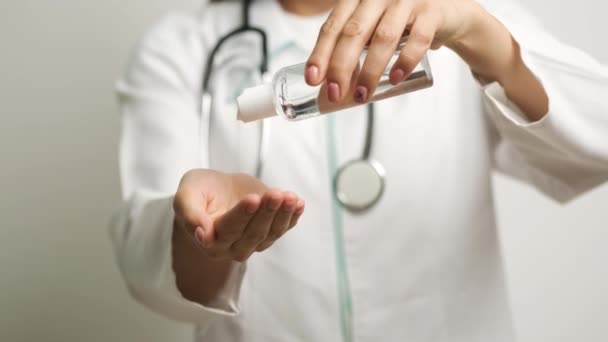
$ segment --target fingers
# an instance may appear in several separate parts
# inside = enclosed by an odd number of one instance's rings
[[[216,226],[214,230],[214,236],[215,240],[212,246],[218,249],[227,249],[237,240],[241,237],[245,229],[250,222],[257,214],[262,204],[262,200],[258,194],[249,194],[244,197],[235,207],[225,214],[216,222]]]
[[[359,58],[365,46],[372,34],[380,17],[384,11],[386,1],[374,0],[364,0],[346,23],[338,40],[330,60],[329,59],[326,78],[328,90],[328,98],[330,102],[338,102],[344,99],[347,94],[352,93],[351,86],[351,81],[354,71],[359,67]]]
[[[266,238],[277,214],[283,203],[285,197],[283,192],[276,190],[272,190],[263,195],[262,204],[256,215],[252,218],[239,240],[233,243],[230,248],[236,260],[241,261],[246,260]]]
[[[275,235],[270,234],[264,242],[259,245],[256,249],[257,252],[261,252],[267,249],[273,245],[277,240],[289,230],[296,226],[300,217],[303,213],[305,208],[305,204],[304,200],[296,198],[295,206],[293,206],[293,210],[289,210],[291,214],[288,221],[285,225],[285,228],[282,228],[283,232]],[[284,203],[284,210],[288,210],[285,201]]]
[[[353,96],[356,102],[366,103],[376,90],[380,78],[384,72],[408,23],[413,22],[409,37],[389,75],[389,79],[392,84],[401,83],[414,70],[432,44],[436,33],[442,21],[440,5],[429,1],[395,0],[344,0],[339,2],[321,30],[315,47],[307,63],[306,80],[309,85],[314,86],[326,82],[328,100],[335,103],[344,100],[346,96]],[[367,57],[363,67],[358,70],[360,55],[367,42],[371,42],[368,51]]]
[[[302,199],[298,199],[298,201],[296,205],[296,208],[290,222],[290,229],[296,226],[299,220],[305,209],[305,201]]]
[[[267,237],[267,240],[276,240],[282,236],[289,228],[291,218],[295,211],[298,199],[294,193],[287,192],[284,197],[284,201],[280,211],[279,210],[275,217]]]
[[[256,195],[248,195],[233,208],[214,223],[211,216],[204,216],[202,226],[197,227],[194,233],[196,239],[207,252],[209,256],[219,259],[224,259],[228,258],[242,262],[249,258],[255,251],[262,251],[269,247],[288,230],[294,226],[304,210],[304,201],[291,192],[284,192],[277,190],[270,190],[262,196]]]
[[[321,28],[316,44],[307,63],[305,75],[306,82],[312,86],[319,85],[325,78],[327,71],[327,67],[343,28],[359,4],[359,1],[353,0],[339,1],[328,18]]]
[[[405,30],[412,8],[412,1],[397,1],[388,8],[373,34],[364,65],[359,75],[354,94],[354,100],[360,103],[364,103],[368,101],[369,97],[375,92],[378,82],[395,51]]]
[[[256,247],[256,251],[263,251],[269,247],[285,233],[290,227],[291,219],[295,212],[298,200],[297,196],[293,193],[287,192],[284,199],[283,204],[273,220],[271,227],[264,241]]]
[[[416,18],[405,46],[401,51],[398,59],[390,71],[389,79],[392,84],[397,84],[403,81],[414,69],[422,59],[424,55],[430,48],[434,38],[438,23],[437,17],[429,11],[428,14],[421,14]]]

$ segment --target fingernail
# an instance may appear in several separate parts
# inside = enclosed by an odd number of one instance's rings
[[[258,207],[257,204],[256,204],[251,203],[246,206],[246,212],[249,214],[253,214],[257,211]]]
[[[301,214],[305,209],[305,201],[301,199],[299,199],[296,205],[296,207],[300,207],[300,209],[296,211],[296,214]]]
[[[367,100],[368,95],[368,91],[366,87],[364,86],[358,86],[355,91],[354,96],[355,101],[359,102],[360,103],[365,103]]]
[[[268,209],[272,210],[276,210],[280,207],[281,203],[282,202],[277,200],[271,199],[268,203],[267,205]]]
[[[292,200],[284,203],[283,210],[286,212],[291,212],[295,210],[296,205],[296,201],[294,200]]]
[[[318,67],[314,65],[310,65],[307,69],[305,76],[306,82],[309,84],[316,82],[319,76],[319,69]]]
[[[333,103],[338,101],[340,96],[340,89],[338,84],[334,82],[332,82],[328,84],[328,97],[329,101]]]
[[[405,73],[403,69],[397,68],[392,71],[389,76],[389,79],[392,84],[396,84],[402,82],[405,77]]]

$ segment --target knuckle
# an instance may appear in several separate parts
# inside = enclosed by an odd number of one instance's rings
[[[360,35],[363,33],[363,29],[361,24],[358,20],[354,19],[352,19],[347,22],[342,31],[342,34],[347,37],[355,37]]]
[[[399,64],[409,67],[413,67],[417,64],[417,60],[416,56],[411,53],[412,52],[402,52],[399,58]]]
[[[333,80],[344,79],[350,74],[344,61],[336,60],[335,58],[331,60],[329,64],[327,74],[328,72],[328,78]]]
[[[394,30],[386,27],[379,27],[376,31],[374,37],[374,42],[384,45],[388,45],[393,43],[397,41],[398,35]]]
[[[275,232],[277,233],[273,233],[268,236],[267,239],[268,240],[271,242],[273,242],[281,238],[282,234],[283,236],[282,232]]]
[[[425,46],[429,46],[432,44],[433,40],[432,35],[424,32],[416,31],[410,35],[410,38],[414,43]]]
[[[244,236],[243,237],[243,241],[247,243],[248,244],[257,244],[263,241],[265,237],[255,234],[248,234]]]
[[[238,253],[234,255],[233,258],[235,260],[242,263],[243,262],[245,262],[248,258],[248,254],[244,253]]]
[[[321,31],[320,29],[321,34],[326,35],[336,35],[339,31],[339,27],[338,23],[336,19],[332,17],[331,17],[327,19],[327,20],[321,27]]]

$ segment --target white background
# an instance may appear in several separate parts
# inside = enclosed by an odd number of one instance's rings
[[[119,125],[112,87],[127,58],[129,49],[141,32],[168,9],[197,9],[197,0],[108,0],[94,1],[72,0],[9,0],[0,2],[0,253],[0,341],[191,341],[191,331],[188,327],[167,321],[145,310],[129,298],[114,264],[106,226],[119,197],[116,155]],[[608,231],[608,186],[603,187],[565,207],[557,206],[526,187],[499,177],[496,181],[498,212],[517,326],[521,342],[608,342]],[[527,4],[555,34],[564,40],[588,51],[604,63],[608,63],[608,24],[604,21],[608,8],[604,1],[592,0],[566,1],[530,0]]]

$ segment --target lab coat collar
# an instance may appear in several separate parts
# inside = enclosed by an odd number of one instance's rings
[[[284,50],[292,47],[296,47],[306,53],[311,53],[318,32],[294,32],[292,27],[287,22],[288,19],[285,11],[281,6],[278,0],[258,0],[253,3],[251,10],[251,19],[252,25],[259,27],[265,31],[268,36],[269,44],[269,54],[271,58],[279,54]]]

